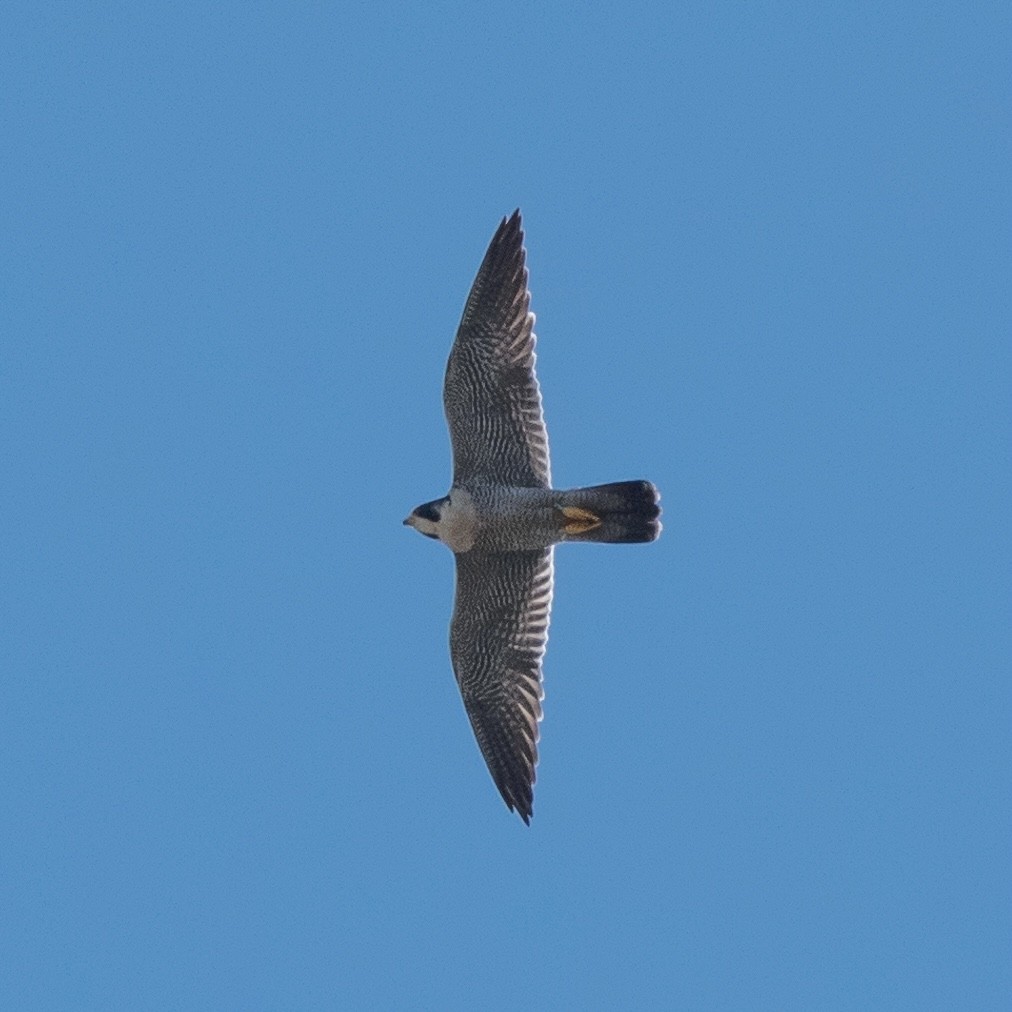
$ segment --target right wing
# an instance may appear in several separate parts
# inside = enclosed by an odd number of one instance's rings
[[[531,818],[540,721],[542,714],[542,659],[546,648],[553,583],[552,547],[543,550],[489,554],[472,551],[456,555],[456,594],[450,637],[453,668],[474,733],[491,774],[508,807],[529,824]]]

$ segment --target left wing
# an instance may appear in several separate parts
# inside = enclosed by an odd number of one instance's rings
[[[454,485],[464,484],[474,478],[497,484],[547,488],[551,485],[548,440],[535,368],[535,343],[520,215],[519,209],[508,219],[504,219],[492,240],[470,291],[448,363],[444,383],[444,405],[453,449]]]

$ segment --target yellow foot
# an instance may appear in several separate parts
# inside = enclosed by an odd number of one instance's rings
[[[585,533],[601,526],[602,522],[597,515],[587,510],[577,507],[561,507],[560,510],[564,518],[563,531],[569,535],[577,535]]]

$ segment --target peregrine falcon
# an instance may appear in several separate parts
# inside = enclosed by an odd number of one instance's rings
[[[403,523],[449,546],[456,559],[456,593],[450,629],[450,650],[454,672],[474,734],[495,783],[509,809],[530,823],[542,705],[542,661],[546,645],[553,586],[553,545],[573,541],[619,543],[653,542],[661,532],[658,490],[650,481],[636,480],[568,490],[552,489],[547,435],[535,365],[535,340],[519,208],[496,231],[472,286],[446,367],[443,396],[453,453],[453,479],[448,495],[416,507]]]

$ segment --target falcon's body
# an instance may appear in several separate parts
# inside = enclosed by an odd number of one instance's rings
[[[545,650],[552,593],[552,546],[563,541],[642,542],[655,540],[660,531],[657,490],[649,482],[635,481],[566,491],[551,489],[548,442],[534,367],[534,342],[519,210],[499,225],[471,290],[446,370],[444,401],[454,455],[454,479],[448,496],[417,507],[404,523],[446,543],[456,556],[457,584],[450,639],[454,671],[478,742],[494,779],[508,806],[528,822],[531,817],[541,702],[541,661]]]

